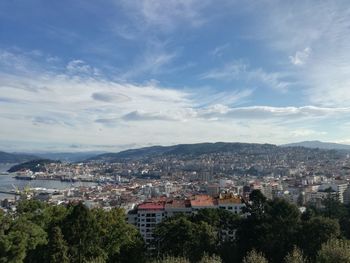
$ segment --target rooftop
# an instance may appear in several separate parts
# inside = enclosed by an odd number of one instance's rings
[[[163,202],[147,202],[140,204],[138,207],[139,210],[163,210],[165,206],[165,203]]]
[[[220,205],[221,204],[230,204],[235,203],[233,204],[238,204],[242,203],[242,201],[240,197],[238,196],[233,195],[229,194],[225,195],[221,195],[218,201]]]
[[[169,201],[165,204],[165,208],[187,208],[191,207],[191,204],[190,200],[184,199],[174,199]]]
[[[194,195],[190,201],[191,202],[191,206],[200,207],[215,206],[216,201],[213,197],[206,195]]]

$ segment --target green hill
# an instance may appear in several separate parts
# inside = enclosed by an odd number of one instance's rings
[[[60,163],[60,161],[56,161],[45,159],[42,159],[38,160],[34,160],[15,165],[7,171],[11,173],[23,170],[30,170],[35,173],[36,172],[44,172],[45,170],[45,168],[44,168],[46,164],[55,163]]]

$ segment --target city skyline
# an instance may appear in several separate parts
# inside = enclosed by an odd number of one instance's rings
[[[350,80],[350,5],[345,1],[309,1],[301,2],[266,0],[243,3],[236,1],[182,0],[106,1],[98,4],[94,1],[61,1],[53,3],[41,0],[18,2],[4,0],[0,4],[0,120],[0,149],[11,151],[78,151],[89,150],[112,151],[154,145],[169,145],[181,143],[215,142],[219,141],[281,144],[315,139],[329,142],[350,143],[350,94],[349,90]]]

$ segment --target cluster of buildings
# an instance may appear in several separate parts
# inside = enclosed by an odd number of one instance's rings
[[[242,210],[245,205],[241,197],[230,194],[221,194],[216,197],[201,194],[203,195],[194,195],[187,198],[180,199],[168,198],[159,198],[146,201],[138,205],[132,210],[128,211],[128,222],[136,227],[140,232],[145,241],[146,245],[151,246],[154,240],[154,235],[153,231],[158,223],[165,219],[181,213],[181,214],[190,215],[201,209],[208,208],[223,209],[229,211],[238,215],[242,215]]]
[[[295,147],[272,147],[254,146],[237,152],[211,153],[196,155],[186,155],[156,156],[134,160],[107,162],[65,163],[46,163],[38,172],[18,171],[16,176],[29,174],[32,179],[67,181],[75,184],[63,190],[51,189],[30,189],[17,195],[16,199],[25,198],[32,198],[55,204],[61,204],[80,201],[89,207],[97,207],[108,209],[115,207],[123,207],[128,214],[128,221],[139,229],[147,244],[152,243],[154,226],[159,222],[178,213],[193,214],[199,209],[208,208],[224,209],[240,215],[245,200],[253,190],[258,189],[268,198],[283,198],[301,207],[311,204],[319,208],[323,207],[324,199],[330,197],[338,199],[341,203],[350,204],[350,159],[348,154],[334,151],[328,151]],[[16,201],[5,200],[1,204],[6,210],[14,206]],[[85,185],[77,186],[77,182],[85,182]]]
[[[145,201],[141,202],[128,212],[128,222],[136,226],[139,230],[147,245],[153,244],[154,237],[153,232],[156,225],[164,219],[171,217],[179,213],[190,215],[203,208],[209,208],[224,209],[238,215],[242,215],[242,210],[249,195],[254,190],[260,190],[268,199],[278,198],[282,198],[297,205],[303,211],[307,205],[312,205],[318,208],[323,208],[325,199],[330,197],[338,200],[344,204],[350,204],[350,181],[345,177],[340,178],[336,177],[327,177],[314,175],[305,177],[299,176],[275,176],[270,176],[262,177],[250,176],[236,177],[232,179],[220,179],[216,181],[208,182],[192,182],[190,186],[185,182],[177,183],[176,190],[167,193],[151,190],[154,189],[159,189],[159,185],[150,183],[141,189],[147,189],[147,195],[142,197]],[[142,190],[139,194],[145,194]]]

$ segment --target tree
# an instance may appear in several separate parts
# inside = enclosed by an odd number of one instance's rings
[[[255,248],[260,248],[262,242],[258,239],[264,236],[268,230],[268,225],[263,223],[265,223],[265,211],[267,203],[266,197],[262,194],[260,190],[253,190],[249,196],[249,202],[244,203],[246,206],[243,210],[243,212],[248,214],[247,218],[241,221],[237,229],[236,236],[237,242],[237,246],[238,258],[241,260],[248,252]]]
[[[157,226],[154,232],[155,236],[156,246],[160,253],[175,256],[184,256],[188,258],[192,261],[199,261],[205,252],[211,254],[215,251],[215,247],[218,242],[217,234],[215,233],[214,228],[205,222],[194,223],[190,221],[188,217],[182,215],[176,216],[162,222]]]
[[[350,239],[350,218],[348,217],[343,217],[345,218],[341,218],[339,221],[340,226],[341,230],[342,236],[347,239]]]
[[[51,231],[48,244],[47,247],[48,258],[50,263],[67,263],[69,262],[68,255],[68,247],[66,241],[65,241],[62,233],[60,228],[56,225]]]
[[[102,246],[102,236],[99,235],[101,231],[98,224],[96,220],[89,209],[85,207],[82,203],[73,206],[70,212],[64,220],[63,220],[61,228],[64,235],[64,239],[66,240],[69,247],[69,257],[73,263],[77,262],[79,263],[87,261],[91,261],[100,258],[106,258],[106,254]]]
[[[265,196],[262,194],[260,190],[254,190],[250,193],[249,198],[249,202],[246,202],[246,206],[243,212],[246,212],[250,214],[250,216],[257,218],[261,218],[262,217],[264,213],[267,200]]]
[[[158,259],[153,260],[151,263],[190,263],[190,261],[188,259],[181,257],[165,256],[165,257]]]
[[[47,205],[46,203],[36,200],[22,200],[17,204],[16,208],[17,210],[17,214],[27,214],[25,213],[33,214],[39,210],[40,210],[44,209]]]
[[[213,227],[215,231],[218,235],[218,239],[222,242],[226,242],[233,241],[225,234],[229,231],[233,233],[237,230],[239,223],[240,219],[238,215],[226,210],[222,209],[201,209],[195,214],[191,216],[190,220],[195,223],[205,222],[209,225]]]
[[[22,217],[19,217],[11,222],[6,227],[5,231],[1,231],[0,236],[0,262],[23,262],[28,254],[33,251],[38,247],[47,243],[46,234],[44,230],[39,226],[33,223]]]
[[[265,222],[267,232],[265,233],[263,237],[260,237],[261,241],[261,250],[271,262],[282,262],[285,255],[287,251],[291,251],[298,240],[297,236],[300,230],[300,212],[298,208],[294,205],[283,199],[275,199],[268,202],[265,211],[266,215]]]
[[[36,200],[24,200],[18,203],[17,210],[17,215],[23,217],[32,222],[40,226],[46,231],[48,231],[51,225],[55,225],[62,221],[66,217],[68,210],[63,206],[59,206],[49,205],[43,202]]]
[[[282,199],[275,199],[267,202],[262,206],[260,201],[257,202],[258,206],[254,205],[254,200],[252,206],[258,207],[260,209],[251,209],[252,213],[246,218],[248,219],[242,221],[237,231],[237,241],[238,251],[241,259],[249,250],[256,249],[263,252],[271,262],[282,262],[286,252],[292,250],[297,240],[297,235],[299,234],[300,222],[300,213],[297,207]],[[256,196],[261,201],[261,195],[257,193]],[[260,210],[260,212],[255,211]]]
[[[222,262],[221,258],[215,255],[210,256],[207,254],[206,253],[198,263],[222,263]]]
[[[340,231],[339,224],[336,220],[318,216],[312,218],[308,221],[304,221],[300,230],[300,235],[299,233],[300,240],[298,245],[302,248],[306,256],[313,259],[316,255],[318,250],[320,249],[322,244],[333,238],[340,236]]]
[[[294,247],[294,249],[289,253],[287,255],[284,260],[285,263],[306,263],[307,261],[304,257],[301,251],[301,250],[296,247]]]
[[[238,246],[237,245],[236,240],[232,240],[234,241],[225,241],[220,243],[217,253],[221,258],[223,261],[224,262],[240,262],[240,254],[238,250]]]
[[[320,263],[333,263],[337,262],[346,263],[350,263],[350,241],[348,240],[333,239],[323,244],[321,249],[318,253],[317,258],[317,262]]]
[[[98,234],[102,237],[102,246],[107,254],[107,262],[126,262],[131,263],[133,262],[138,263],[143,261],[144,252],[144,242],[138,230],[133,226],[126,223],[124,211],[120,209],[115,208],[110,211],[105,211],[102,209],[95,209],[91,211],[96,220],[99,225],[99,230],[102,231]]]
[[[348,212],[345,207],[339,200],[339,195],[337,194],[334,195],[334,193],[331,188],[329,188],[324,191],[327,192],[327,195],[322,201],[323,206],[324,204],[324,208],[322,211],[324,216],[327,217],[335,219],[340,219],[345,218],[348,216]]]
[[[264,256],[261,252],[257,252],[256,250],[253,250],[249,252],[248,253],[244,258],[242,262],[245,263],[268,263],[267,259]]]
[[[300,193],[298,196],[297,201],[298,206],[304,206],[305,202],[305,198],[304,193]]]

